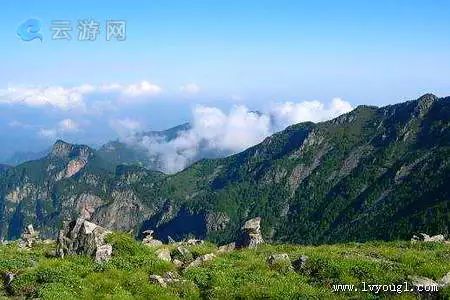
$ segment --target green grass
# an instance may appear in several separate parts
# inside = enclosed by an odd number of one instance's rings
[[[314,246],[286,245],[263,245],[256,249],[244,249],[222,254],[216,253],[217,257],[201,266],[184,270],[178,269],[172,263],[159,260],[154,252],[158,249],[142,245],[127,234],[117,233],[108,236],[108,241],[113,244],[113,258],[105,264],[97,264],[91,258],[82,256],[68,256],[63,259],[51,257],[50,252],[55,249],[53,244],[35,246],[32,250],[21,250],[14,244],[0,246],[0,273],[11,272],[17,274],[10,287],[0,284],[1,290],[0,297],[56,299],[255,299],[417,299],[418,295],[411,293],[382,293],[378,294],[358,292],[336,293],[332,291],[333,284],[351,284],[360,285],[363,281],[369,284],[401,284],[411,275],[423,276],[438,280],[450,270],[450,245],[446,244],[397,242],[377,242]],[[284,264],[268,266],[267,259],[273,253],[287,253],[292,261],[304,255],[309,257],[305,267],[294,271]],[[149,274],[157,274],[162,275],[168,271],[179,273],[183,281],[172,284],[165,288],[149,282]],[[217,251],[217,247],[210,243],[195,246],[185,246],[191,251],[193,258],[205,254]],[[440,291],[438,296],[442,299],[450,298],[450,289]],[[172,251],[176,250],[174,245],[163,245]]]

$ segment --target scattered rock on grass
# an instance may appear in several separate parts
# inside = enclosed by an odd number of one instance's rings
[[[197,267],[201,266],[204,262],[210,261],[214,259],[216,257],[215,254],[211,253],[210,253],[198,257],[187,266],[186,268]]]
[[[145,235],[145,236],[142,242],[146,245],[149,246],[159,246],[163,244],[160,240],[154,239],[153,236],[154,231],[152,230],[147,230],[142,233]]]
[[[277,268],[281,268],[289,270],[293,269],[290,258],[289,258],[288,254],[284,253],[279,253],[281,254],[273,254],[268,257],[267,262],[270,267]]]
[[[303,255],[298,258],[299,259],[294,260],[292,264],[293,264],[294,270],[298,272],[299,271],[303,270],[306,266],[307,262],[309,259],[309,257],[305,255]]]
[[[171,272],[166,272],[163,276],[157,275],[150,275],[149,278],[150,282],[157,284],[163,287],[167,287],[168,284],[171,284],[176,282],[180,282],[181,280],[178,274]]]
[[[172,258],[169,250],[165,248],[161,248],[163,249],[158,249],[156,252],[158,258],[164,261],[171,262]]]

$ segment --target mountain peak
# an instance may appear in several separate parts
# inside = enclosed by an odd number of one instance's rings
[[[418,98],[418,100],[422,102],[425,101],[434,101],[438,99],[439,98],[435,95],[431,93],[427,93]]]
[[[50,156],[62,158],[75,158],[75,157],[87,160],[89,156],[93,155],[93,150],[87,146],[85,145],[76,145],[68,143],[62,140],[57,140],[53,146],[51,152],[50,151]]]
[[[66,142],[62,140],[57,140],[53,146],[51,151],[50,154],[51,156],[64,157],[69,156],[69,155],[73,148],[73,145]]]

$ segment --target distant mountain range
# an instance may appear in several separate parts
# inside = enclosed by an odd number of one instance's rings
[[[140,166],[150,170],[165,171],[164,162],[160,153],[154,152],[151,145],[144,146],[143,140],[145,139],[160,143],[167,143],[174,140],[181,134],[190,130],[191,126],[188,122],[165,130],[159,131],[146,131],[135,134],[121,140],[116,140],[108,142],[100,147],[96,153],[104,160],[115,166],[123,164]],[[16,152],[9,158],[5,160],[5,164],[15,166],[25,162],[39,159],[45,157],[52,149],[46,149],[46,150],[34,152]],[[205,158],[217,158],[231,154],[222,152],[208,150],[199,145],[198,154],[189,161],[188,165]]]
[[[416,100],[380,108],[361,105],[351,112],[329,121],[320,123],[300,123],[270,137],[261,143],[242,152],[225,158],[201,160],[179,173],[170,175],[133,165],[116,165],[109,162],[133,163],[136,158],[119,144],[106,145],[97,151],[85,146],[58,141],[46,157],[11,168],[0,175],[0,235],[10,239],[18,236],[26,224],[32,223],[45,235],[55,235],[62,221],[82,215],[106,227],[118,230],[132,230],[137,234],[148,228],[154,229],[157,237],[164,239],[169,235],[176,239],[191,235],[222,242],[233,240],[243,221],[255,216],[261,216],[264,237],[269,240],[305,243],[317,243],[409,238],[413,232],[448,233],[450,221],[450,98],[440,98],[427,94]]]
[[[161,170],[161,162],[159,158],[156,154],[152,154],[148,149],[142,145],[142,141],[145,137],[150,138],[159,139],[168,142],[176,138],[181,132],[189,130],[191,127],[189,123],[185,123],[162,131],[150,131],[139,133],[129,138],[130,142],[125,142],[117,140],[109,142],[98,149],[97,154],[107,161],[115,165],[125,164],[128,165],[136,165],[144,167],[151,170]]]
[[[20,151],[16,152],[11,156],[5,160],[5,164],[12,165],[10,166],[15,166],[28,161],[39,159],[47,155],[50,151],[50,148],[45,150],[33,152],[31,151]]]

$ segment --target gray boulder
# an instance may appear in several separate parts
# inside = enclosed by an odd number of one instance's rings
[[[418,233],[420,234],[415,235],[411,238],[411,242],[445,242],[445,237],[441,234],[430,236],[428,234],[422,233]]]
[[[260,225],[261,219],[260,217],[256,217],[245,222],[245,223],[241,228],[241,235],[237,245],[240,248],[244,247],[253,248],[262,243],[264,243],[264,241],[262,237],[260,229],[261,227]]]
[[[87,255],[95,258],[97,262],[107,261],[111,257],[112,251],[112,246],[105,241],[106,236],[112,232],[98,225],[81,218],[79,218],[67,224],[60,231],[58,236],[56,252],[58,256],[63,257],[66,255],[72,255],[76,254]]]

